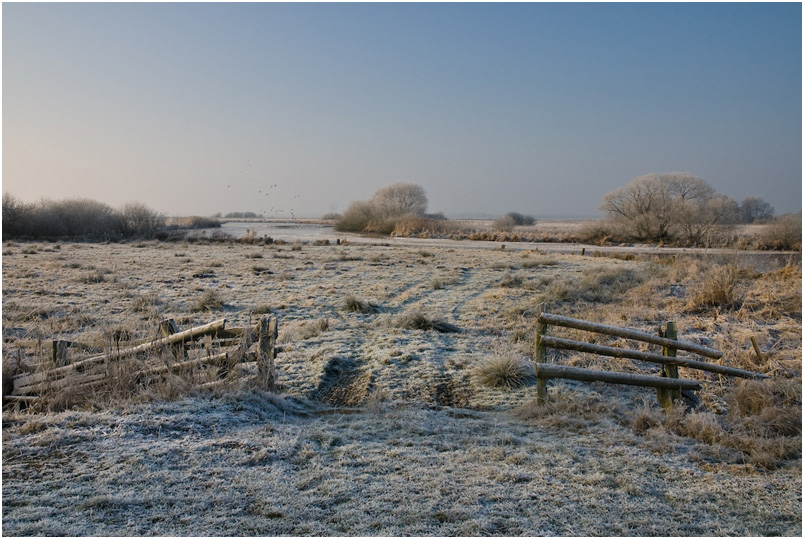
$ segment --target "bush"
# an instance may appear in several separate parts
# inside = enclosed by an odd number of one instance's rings
[[[334,224],[334,229],[338,231],[357,232],[361,232],[369,228],[373,222],[377,221],[377,213],[371,203],[366,201],[356,201],[351,203],[345,212]]]
[[[427,198],[423,188],[417,185],[408,183],[397,183],[378,190],[369,201],[354,201],[347,209],[334,223],[334,229],[339,231],[356,232],[371,232],[383,234],[391,234],[401,222],[419,219],[426,219]],[[437,214],[432,217],[432,221],[441,220],[442,215]]]
[[[118,211],[106,204],[89,199],[70,199],[59,201],[44,200],[34,204],[23,203],[8,193],[3,194],[3,239],[34,239],[113,240],[128,238],[153,238],[164,229],[164,217],[140,203],[130,203]]]
[[[615,223],[633,240],[656,242],[674,241],[689,245],[707,245],[717,227],[737,223],[740,207],[731,199],[717,193],[703,180],[684,173],[668,173],[664,174],[650,174],[636,178],[626,185],[605,195],[604,200],[600,207],[607,215],[609,220]]]
[[[761,238],[762,243],[769,248],[780,250],[790,250],[801,251],[802,245],[802,218],[800,213],[798,214],[785,214],[776,218],[773,222],[768,225]]]
[[[133,202],[124,206],[121,211],[121,219],[124,231],[124,237],[154,238],[159,230],[163,229],[165,225],[165,217],[149,208],[141,203]]]
[[[509,215],[506,215],[495,220],[492,227],[496,230],[507,232],[512,232],[516,224],[515,219]]]

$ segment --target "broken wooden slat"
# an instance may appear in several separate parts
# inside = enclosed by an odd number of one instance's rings
[[[173,334],[166,338],[162,338],[148,342],[138,346],[127,348],[111,354],[104,354],[81,360],[66,366],[36,373],[21,375],[13,378],[15,387],[27,386],[50,379],[81,372],[90,367],[108,360],[124,357],[151,350],[156,347],[175,344],[193,340],[199,337],[219,331],[225,328],[226,319],[221,319],[210,323]]]

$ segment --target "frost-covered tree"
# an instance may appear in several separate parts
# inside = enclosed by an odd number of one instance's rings
[[[732,199],[718,193],[703,180],[686,173],[675,172],[662,174],[649,174],[635,178],[626,185],[605,195],[601,207],[609,219],[616,222],[624,233],[638,240],[659,241],[674,239],[690,245],[703,243],[716,225],[734,223],[737,217],[737,205]]]
[[[378,190],[373,196],[370,201],[379,214],[382,219],[386,219],[408,215],[412,215],[419,216],[424,215],[427,209],[428,201],[425,191],[421,186],[411,183],[396,183]]]

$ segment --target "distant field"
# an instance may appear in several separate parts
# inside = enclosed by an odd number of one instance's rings
[[[46,395],[39,410],[3,411],[3,535],[708,535],[801,535],[801,265],[775,262],[760,270],[736,256],[658,257],[648,254],[611,253],[611,257],[543,252],[525,248],[466,248],[459,244],[364,242],[351,235],[346,245],[150,242],[107,244],[4,242],[3,247],[3,338],[4,374],[10,361],[48,356],[36,344],[57,338],[105,345],[112,334],[138,339],[153,336],[160,319],[173,318],[182,329],[225,317],[233,325],[250,325],[263,315],[279,319],[278,389],[274,394],[248,389],[240,377],[212,393],[195,390],[189,378],[137,390],[133,387],[78,396]],[[660,412],[653,389],[552,381],[548,406],[536,407],[532,371],[535,308],[544,301],[554,313],[655,333],[661,322],[676,320],[682,338],[724,351],[723,364],[769,374],[770,382],[747,382],[682,369],[682,377],[704,380],[703,407],[690,414]],[[578,367],[656,374],[656,365],[551,351],[549,361]],[[491,386],[482,375],[489,363],[509,357],[524,369],[524,383],[509,389]],[[411,328],[406,321],[416,314],[461,331],[447,333]],[[752,335],[763,351],[761,361],[750,346]]]

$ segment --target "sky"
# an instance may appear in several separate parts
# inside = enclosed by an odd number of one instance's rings
[[[682,171],[704,179],[716,190],[737,200],[756,195],[773,205],[777,214],[802,211],[802,8],[800,3],[627,3],[403,4],[2,3],[2,190],[22,200],[90,198],[118,207],[137,200],[169,216],[253,211],[271,217],[314,217],[341,211],[390,183],[411,182],[424,187],[431,211],[452,217],[497,216],[514,211],[538,217],[599,217],[603,196],[643,174]]]

